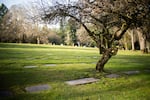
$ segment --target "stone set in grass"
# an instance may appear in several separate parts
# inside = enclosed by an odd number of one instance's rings
[[[24,68],[36,68],[38,66],[24,66]]]
[[[48,84],[45,84],[41,85],[36,85],[28,87],[25,88],[26,91],[31,93],[34,92],[39,92],[45,90],[49,90],[51,88]]]
[[[46,64],[43,66],[50,67],[56,66],[56,64]]]
[[[139,74],[141,72],[139,71],[135,70],[137,71],[126,71],[122,73],[129,75]]]
[[[150,70],[149,69],[147,69],[143,71],[147,72],[150,72]]]
[[[6,97],[14,95],[13,94],[11,91],[7,90],[0,90],[0,97]]]
[[[117,74],[110,74],[105,76],[107,78],[119,78],[121,76]]]
[[[24,66],[24,68],[35,68],[39,66],[27,65],[29,66]],[[45,64],[44,66],[49,67],[53,67],[57,65],[55,64]]]
[[[130,71],[126,71],[121,73],[128,75],[132,75],[139,74],[141,72],[137,70],[134,70]],[[121,76],[118,74],[109,74],[104,77],[108,78],[119,78]]]
[[[84,79],[80,79],[68,81],[65,82],[69,85],[79,85],[91,83],[96,82],[100,79],[92,78],[82,78]]]

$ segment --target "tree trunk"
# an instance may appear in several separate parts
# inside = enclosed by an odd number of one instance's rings
[[[139,30],[137,30],[138,35],[139,39],[140,46],[140,50],[143,51],[143,54],[146,48],[146,40],[143,36],[142,32]]]
[[[37,44],[40,44],[40,37],[37,37]]]
[[[125,34],[124,39],[125,44],[124,42],[125,50],[128,50],[128,45],[127,40],[127,36]]]
[[[148,53],[150,50],[150,42],[146,41],[146,48],[148,49]]]
[[[133,50],[135,50],[134,43],[134,34],[132,29],[130,32],[131,39],[132,49]]]
[[[96,70],[98,70],[100,72],[105,72],[104,67],[104,66],[112,56],[113,55],[117,53],[118,49],[116,48],[107,48],[109,49],[105,49],[105,51],[104,51],[102,56],[98,62],[97,61]]]

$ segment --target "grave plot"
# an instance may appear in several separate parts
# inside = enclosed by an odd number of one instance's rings
[[[26,60],[35,60],[35,58],[26,58]]]
[[[97,58],[99,57],[94,56],[96,57],[92,57],[96,59]]]
[[[27,87],[25,89],[26,91],[31,93],[34,92],[38,92],[46,90],[49,90],[51,88],[48,84],[44,84],[42,85],[38,85]]]
[[[24,66],[24,68],[36,68],[38,66]]]
[[[122,73],[129,75],[139,74],[141,72],[139,71],[126,71]]]
[[[80,79],[68,81],[65,82],[69,85],[79,85],[91,83],[96,82],[100,79],[90,78],[82,78],[84,79]]]
[[[150,70],[146,69],[146,70],[143,71],[146,72],[148,72],[146,73],[150,72]]]
[[[97,64],[97,62],[93,62],[90,64]]]
[[[45,64],[44,66],[49,67],[53,67],[57,65],[55,64]]]
[[[121,76],[117,74],[110,74],[105,76],[107,78],[119,78]]]
[[[14,94],[10,91],[6,90],[0,90],[0,97],[5,97],[12,96]]]

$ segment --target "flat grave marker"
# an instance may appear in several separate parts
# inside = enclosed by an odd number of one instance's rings
[[[24,68],[36,68],[38,66],[24,66]]]
[[[93,62],[90,64],[97,64],[97,62]]]
[[[38,85],[27,87],[25,89],[26,91],[31,93],[34,92],[38,92],[46,90],[49,90],[51,88],[48,84],[44,84],[42,85]]]
[[[68,81],[65,82],[69,85],[79,85],[91,83],[96,82],[100,79],[90,78],[82,78],[84,79],[80,79]]]
[[[45,64],[44,66],[49,67],[53,67],[57,65],[55,64]]]
[[[129,75],[139,74],[141,72],[139,71],[135,70],[137,71],[126,71],[122,73]]]
[[[0,97],[5,97],[12,96],[14,94],[10,91],[6,90],[0,90]]]
[[[146,69],[147,70],[143,70],[146,72],[150,72],[150,70]]]
[[[96,57],[92,57],[96,59],[97,58],[99,57],[94,56]]]
[[[35,58],[25,58],[28,60],[35,60]]]
[[[117,74],[110,74],[105,76],[107,78],[119,78],[121,76]]]

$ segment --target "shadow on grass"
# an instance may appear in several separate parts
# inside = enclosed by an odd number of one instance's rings
[[[68,69],[69,68],[65,69],[66,68],[62,67],[62,70],[61,67],[59,69],[51,68],[44,68],[26,69],[21,68],[19,69],[9,69],[9,68],[1,73],[0,74],[0,88],[7,88],[11,87],[15,85],[23,86],[31,84],[47,83],[52,82],[64,82],[64,81],[76,79],[90,77],[95,77],[101,78],[101,74],[102,76],[103,74],[96,72],[95,68],[87,68],[75,69],[75,67]],[[139,67],[133,66],[125,67],[124,69],[119,67],[112,68],[110,67],[111,70],[115,72],[115,71],[120,72],[130,70],[140,70],[142,73],[149,74],[149,72],[145,72],[143,71],[148,69],[148,67],[144,67],[144,65]],[[107,67],[106,69],[108,69]],[[100,77],[99,76],[100,74]]]

